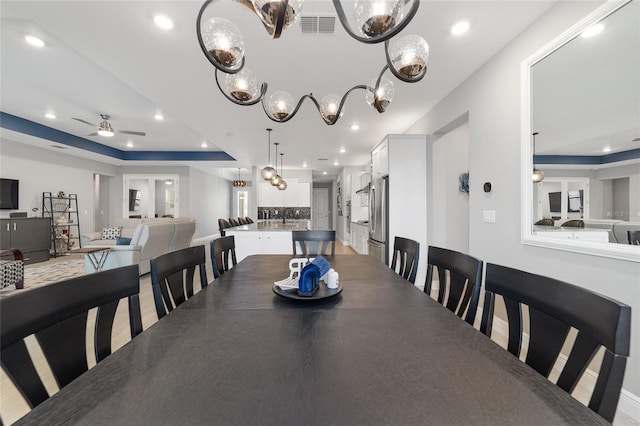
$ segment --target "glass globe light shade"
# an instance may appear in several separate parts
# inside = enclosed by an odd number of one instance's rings
[[[394,28],[397,23],[401,21],[404,15],[404,0],[357,0],[354,4],[354,17],[358,29],[364,36],[373,37],[383,35],[387,33]]]
[[[221,65],[227,68],[232,68],[237,66],[241,63],[244,56],[245,47],[242,35],[237,26],[227,19],[215,17],[206,21],[202,28],[202,39],[207,50],[213,59]]]
[[[285,180],[283,178],[278,185],[277,188],[280,190],[286,190],[287,188],[287,184]]]
[[[543,181],[544,177],[544,172],[543,172],[539,170],[534,167],[533,169],[532,176],[532,180],[534,183],[538,183],[542,181]]]
[[[394,86],[392,81],[383,76],[380,81],[375,97],[373,92],[377,78],[370,82],[366,91],[366,100],[369,105],[380,112],[384,112],[386,108],[393,99],[394,93]]]
[[[341,100],[341,97],[335,94],[329,94],[322,99],[320,103],[320,113],[324,119],[330,122],[334,122],[338,118],[337,115]],[[344,107],[340,112],[340,118],[344,113]]]
[[[277,19],[282,2],[279,0],[252,0],[252,2],[254,9],[261,20],[266,26],[272,29],[276,27]],[[286,7],[282,29],[284,30],[295,22],[301,14],[302,8],[302,0],[289,0]]]
[[[242,102],[246,102],[255,97],[258,91],[258,82],[252,71],[245,67],[240,72],[233,74],[227,74],[225,80],[228,92],[235,99]]]
[[[389,50],[389,54],[393,67],[402,75],[409,79],[414,79],[423,75],[426,71],[426,67],[429,57],[429,45],[423,38],[417,35],[409,35],[399,39],[392,44]]]
[[[277,174],[271,178],[270,182],[272,186],[278,186],[282,180],[281,176]]]
[[[295,102],[292,96],[288,93],[284,91],[275,91],[269,98],[267,105],[267,110],[271,116],[278,120],[282,121],[288,117],[293,111],[295,106]]]
[[[262,169],[261,174],[262,178],[265,180],[269,181],[277,174],[275,169],[270,165]]]

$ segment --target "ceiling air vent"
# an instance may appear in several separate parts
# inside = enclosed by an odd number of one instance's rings
[[[301,29],[303,34],[333,34],[335,29],[335,16],[325,15],[302,15],[300,21]]]

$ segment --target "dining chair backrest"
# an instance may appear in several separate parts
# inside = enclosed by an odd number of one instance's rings
[[[200,245],[172,251],[150,260],[152,286],[154,301],[159,320],[189,298],[193,296],[194,292],[193,286],[196,267],[198,268],[200,281],[202,289],[208,285],[205,266],[205,247]]]
[[[210,243],[210,252],[214,277],[217,278],[237,264],[236,257],[234,236],[227,236],[212,240]]]
[[[584,228],[585,224],[583,220],[579,219],[572,219],[565,222],[560,226],[565,227],[569,227]]]
[[[88,369],[87,346],[87,328],[90,310],[97,308],[95,316],[93,346],[96,362],[100,362],[110,354],[114,320],[119,301],[128,298],[128,314],[131,339],[142,332],[142,325],[139,298],[139,265],[130,266],[84,275],[0,298],[0,356],[2,367],[32,409],[47,399],[49,395],[33,364],[24,339],[29,336],[34,335],[59,387],[64,387]]]
[[[225,236],[225,229],[229,228],[232,226],[231,225],[227,220],[223,218],[219,218],[218,221],[219,229],[221,236]]]
[[[543,218],[534,223],[534,225],[547,226],[554,226],[555,224],[555,223],[554,219],[550,218]]]
[[[293,254],[296,255],[298,246],[300,247],[302,255],[312,256],[321,255],[327,255],[327,250],[330,244],[331,248],[330,256],[335,256],[335,231],[325,230],[293,230],[292,234]]]
[[[244,225],[248,224],[248,223],[244,217],[240,217],[239,216],[238,221],[240,225]]]
[[[583,288],[562,281],[493,264],[487,264],[485,280],[485,298],[480,331],[491,337],[496,295],[501,295],[506,307],[509,333],[507,350],[516,356],[520,357],[523,341],[523,324],[522,307],[526,304],[529,314],[529,342],[525,362],[545,377],[549,377],[571,328],[578,332],[556,384],[571,394],[595,354],[603,346],[604,355],[593,392],[588,406],[610,422],[613,420],[620,394],[630,343],[631,307]]]
[[[392,258],[391,269],[413,284],[415,283],[419,260],[419,243],[413,240],[396,236],[394,242],[394,246]]]
[[[248,224],[254,223],[254,221],[249,217],[245,217],[245,221],[246,220]]]
[[[437,269],[438,289],[437,301],[445,306],[459,317],[464,319],[467,323],[473,325],[476,315],[481,287],[483,262],[477,258],[452,250],[436,247],[428,246],[427,274],[424,292],[430,295],[434,276],[434,268]]]
[[[634,245],[640,245],[640,230],[636,231],[627,231],[628,240],[629,244]]]
[[[233,226],[239,226],[240,224],[237,219],[233,218],[229,218],[229,222],[233,228]]]

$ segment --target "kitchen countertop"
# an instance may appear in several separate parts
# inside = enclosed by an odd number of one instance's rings
[[[282,219],[271,219],[269,220],[261,220],[255,223],[228,228],[227,231],[247,231],[251,232],[272,231],[284,231],[303,230],[307,230],[311,228],[310,224],[310,220],[304,219],[287,219],[283,225]]]

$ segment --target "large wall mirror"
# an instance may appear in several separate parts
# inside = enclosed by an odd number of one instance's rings
[[[178,202],[179,198],[178,196],[179,184],[178,175],[123,175],[123,208],[122,217],[129,218],[179,217]]]
[[[522,161],[522,243],[640,262],[640,245],[634,245],[634,231],[640,232],[640,1],[609,1],[522,63],[523,94]],[[533,170],[541,172],[532,177]]]

